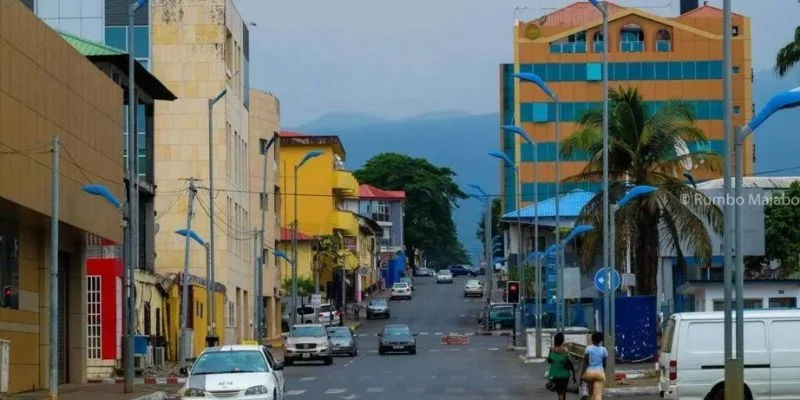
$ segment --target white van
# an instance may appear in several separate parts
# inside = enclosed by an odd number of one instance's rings
[[[668,399],[691,400],[711,400],[724,399],[724,312],[690,312],[674,314],[668,319],[664,328],[658,363],[660,373],[659,386],[661,397]],[[800,309],[786,310],[745,310],[744,315],[744,351],[746,398],[754,400],[800,399]],[[734,331],[734,355],[736,336]]]

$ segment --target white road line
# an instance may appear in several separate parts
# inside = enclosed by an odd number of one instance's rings
[[[498,351],[501,349],[497,348],[490,348],[487,350],[492,351]]]
[[[467,336],[474,336],[474,332],[468,332],[464,335]]]
[[[285,392],[284,395],[287,396],[298,396],[303,394],[307,391],[304,389],[302,390],[290,390]]]
[[[460,314],[460,318],[461,316],[462,318],[468,316],[465,314]]]
[[[372,388],[367,388],[366,391],[368,393],[379,393],[384,391],[385,389],[386,388],[378,387],[370,387]]]
[[[327,394],[341,394],[346,392],[348,390],[346,389],[329,389],[324,393]]]
[[[298,380],[300,381],[312,381],[316,379],[316,377],[303,377]]]
[[[420,332],[419,335],[425,336],[429,334],[428,332]]]
[[[437,332],[433,334],[437,336],[441,336],[444,334],[441,332]]]
[[[450,352],[458,352],[462,350],[459,348],[452,348],[454,349],[449,349]]]

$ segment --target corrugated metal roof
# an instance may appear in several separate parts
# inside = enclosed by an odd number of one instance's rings
[[[540,25],[553,26],[567,26],[571,27],[584,25],[601,19],[602,15],[591,3],[584,1],[579,1],[540,17],[537,21]],[[609,16],[625,10],[626,8],[610,2],[603,2],[607,4]]]
[[[796,176],[785,176],[781,177],[777,176],[764,176],[762,177],[744,177],[744,188],[751,188],[776,189],[787,189],[794,182],[800,182],[800,177]],[[723,178],[719,178],[699,183],[697,186],[698,189],[722,189],[723,185]],[[732,187],[735,187],[735,182],[732,182]]]
[[[359,197],[366,199],[366,198],[388,200],[401,200],[405,199],[405,192],[401,190],[385,190],[366,184],[361,184],[359,187]]]
[[[595,193],[578,189],[576,189],[559,197],[559,215],[566,218],[577,217],[580,213],[582,209],[595,195]],[[537,206],[539,218],[551,218],[555,217],[556,197],[541,201],[537,204],[525,207],[520,210],[520,217],[524,219],[530,219],[535,218]],[[518,218],[515,210],[505,214],[502,219],[514,219]]]
[[[75,48],[80,53],[85,57],[94,56],[123,55],[128,53],[124,51],[101,43],[91,41],[87,39],[62,31],[58,31],[62,38]]]

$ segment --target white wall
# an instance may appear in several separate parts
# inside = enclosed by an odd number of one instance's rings
[[[761,299],[763,308],[769,308],[769,299],[789,297],[795,298],[796,304],[800,305],[800,287],[795,282],[783,284],[760,284],[754,283],[745,285],[744,294],[744,299]],[[721,283],[715,287],[707,287],[695,296],[695,306],[696,311],[714,311],[713,306],[714,300],[722,300],[724,297],[724,289]]]

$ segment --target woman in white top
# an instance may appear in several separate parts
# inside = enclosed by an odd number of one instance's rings
[[[605,382],[605,366],[608,353],[605,347],[601,346],[603,338],[603,334],[599,332],[592,333],[592,344],[585,349],[585,353],[581,375],[588,385],[590,390],[590,398],[593,400],[601,400]]]

